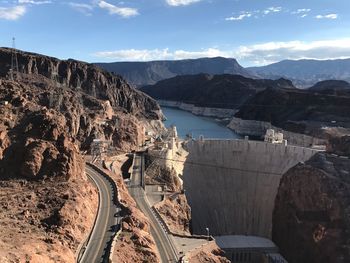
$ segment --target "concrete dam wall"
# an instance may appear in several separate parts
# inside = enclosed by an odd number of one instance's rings
[[[205,141],[193,141],[188,144],[189,154],[184,166],[184,188],[192,213],[192,226],[195,234],[206,234],[206,228],[210,228],[210,234],[215,236],[226,235],[252,235],[271,238],[272,224],[272,216],[275,199],[282,174],[299,162],[306,161],[318,151],[307,148],[244,140],[207,140]]]
[[[233,117],[227,127],[239,134],[242,135],[256,136],[263,137],[268,129],[273,129],[282,132],[285,140],[286,138],[289,144],[296,145],[305,147],[309,147],[312,145],[326,145],[327,141],[326,140],[298,133],[290,132],[274,126],[268,122],[252,120],[244,120],[239,118]]]

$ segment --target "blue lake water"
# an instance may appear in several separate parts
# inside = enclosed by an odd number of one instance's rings
[[[185,138],[187,134],[192,134],[193,138],[197,138],[202,135],[206,138],[227,139],[231,139],[240,138],[238,135],[219,122],[214,119],[215,118],[202,117],[194,115],[192,113],[177,109],[168,107],[162,107],[162,110],[167,119],[164,123],[166,127],[173,125],[177,127],[178,134],[180,138]]]

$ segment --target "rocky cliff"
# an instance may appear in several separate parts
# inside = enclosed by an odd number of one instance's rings
[[[349,175],[350,167],[350,160],[346,158],[341,158],[321,153],[316,155],[305,163],[301,163],[292,168],[282,177],[275,204],[273,216],[273,239],[280,248],[282,253],[290,263],[304,263],[322,262],[326,263],[335,262],[350,262],[350,221],[349,210],[350,200],[349,196],[350,186],[350,179]]]
[[[0,261],[9,262],[75,262],[75,252],[79,244],[86,236],[92,226],[97,208],[98,197],[97,192],[87,179],[84,170],[84,160],[75,139],[67,129],[68,122],[64,115],[58,111],[41,106],[38,102],[40,98],[35,87],[24,83],[0,80],[0,135],[0,186],[1,190],[0,201]]]
[[[59,60],[54,58],[32,53],[17,50],[18,63],[20,72],[31,75],[41,76],[51,80],[57,85],[61,86],[66,89],[71,89],[77,91],[81,91],[85,94],[92,96],[97,99],[110,101],[112,107],[115,107],[124,112],[132,114],[138,117],[145,117],[149,119],[159,119],[160,114],[158,104],[149,97],[130,87],[126,81],[122,78],[111,74],[91,64],[86,63],[74,60]],[[11,57],[12,49],[0,48],[0,77],[6,77],[9,71],[11,64]]]
[[[341,132],[344,135],[349,134],[350,122],[350,96],[337,96],[305,90],[275,89],[266,89],[247,101],[234,116],[241,119],[261,121],[270,123],[275,126],[291,132],[300,133],[328,140],[333,137],[332,134]],[[333,132],[327,132],[332,128]]]
[[[141,90],[148,94],[155,99],[162,100],[176,101],[188,103],[200,107],[223,108],[233,109],[238,107],[248,99],[256,94],[258,92],[270,88],[276,89],[281,88],[285,88],[296,89],[290,81],[284,79],[276,80],[259,80],[247,78],[239,75],[218,75],[200,74],[198,75],[193,75],[179,76],[169,79],[161,81],[154,85],[141,88]]]
[[[88,64],[71,60],[61,61],[54,58],[18,51],[18,56],[20,72],[16,81],[10,81],[3,78],[7,75],[11,57],[11,49],[0,49],[0,185],[1,189],[0,200],[0,261],[11,262],[75,262],[75,253],[80,243],[88,234],[93,224],[98,202],[97,192],[87,179],[84,171],[85,161],[80,151],[88,151],[94,138],[110,140],[117,150],[128,151],[136,148],[142,143],[146,125],[161,129],[159,105],[147,95],[133,89],[121,78],[110,74]]]
[[[193,75],[202,73],[213,74],[237,74],[249,77],[255,76],[239,65],[235,59],[229,58],[217,57],[215,58],[208,58],[192,59],[169,61],[132,62],[97,63],[95,64],[111,72],[115,72],[121,75],[131,83],[137,86],[152,85],[159,81],[177,76],[178,75]]]
[[[326,81],[321,81],[317,83],[313,86],[309,88],[310,91],[318,93],[333,95],[340,96],[349,96],[350,94],[350,85],[348,82],[340,80],[324,80]]]

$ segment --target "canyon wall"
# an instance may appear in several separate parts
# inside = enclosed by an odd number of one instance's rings
[[[275,202],[275,207],[273,215],[273,241],[277,243],[283,254],[290,263],[306,262],[311,263],[321,262],[326,263],[341,263],[350,262],[350,198],[349,194],[350,190],[350,179],[349,175],[350,167],[350,159],[343,157],[321,153],[314,155],[308,162],[298,164],[283,175]]]
[[[16,50],[20,73],[36,76],[36,79],[50,79],[59,88],[77,90],[101,100],[109,100],[112,107],[117,107],[121,111],[132,114],[138,117],[145,117],[149,119],[158,120],[161,115],[159,106],[154,100],[140,91],[132,88],[121,76],[113,75],[103,70],[92,64],[78,61],[72,59],[66,60],[60,60],[52,57]],[[11,65],[11,61],[12,49],[4,48],[0,48],[0,77],[5,78],[8,74]]]
[[[206,141],[193,141],[188,144],[189,154],[184,167],[184,188],[192,213],[192,225],[194,234],[205,234],[208,226],[212,235],[253,235],[271,238],[272,224],[272,214],[275,200],[281,176],[290,168],[300,162],[304,162],[317,152],[307,148],[244,140],[210,140]]]

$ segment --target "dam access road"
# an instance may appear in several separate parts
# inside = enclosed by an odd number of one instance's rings
[[[135,154],[134,157],[133,168],[131,176],[131,180],[129,188],[129,192],[136,202],[139,208],[145,215],[150,221],[151,233],[156,243],[162,263],[173,263],[178,262],[178,258],[175,247],[172,242],[171,238],[165,230],[160,224],[156,217],[152,211],[143,188],[144,182],[144,163],[142,154]]]
[[[116,192],[112,184],[104,174],[92,165],[88,164],[86,166],[86,173],[89,178],[97,187],[99,195],[99,203],[97,217],[96,215],[94,226],[89,236],[82,246],[80,250],[77,262],[86,263],[102,263],[109,262],[110,251],[112,240],[118,230],[116,228],[120,226],[121,219],[118,215],[120,210],[114,203]]]

